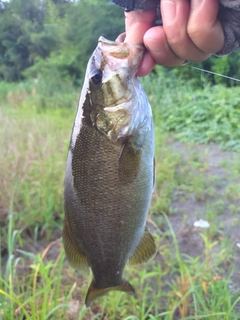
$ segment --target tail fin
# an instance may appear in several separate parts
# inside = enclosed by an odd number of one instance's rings
[[[131,295],[133,295],[135,294],[135,290],[134,289],[129,282],[128,282],[124,280],[120,285],[115,287],[101,288],[96,288],[95,285],[94,280],[93,280],[89,288],[86,296],[85,303],[86,307],[89,307],[92,302],[98,298],[108,293],[109,291],[114,290],[125,292]]]

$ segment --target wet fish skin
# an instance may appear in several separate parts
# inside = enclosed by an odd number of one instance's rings
[[[93,281],[89,288],[85,302],[87,306],[95,299],[111,290],[119,290],[134,294],[134,288],[122,277],[126,263],[135,264],[146,262],[155,255],[156,249],[154,239],[146,228],[146,220],[153,190],[154,172],[154,145],[153,126],[151,109],[146,96],[136,76],[137,69],[143,53],[143,47],[126,43],[112,42],[100,37],[97,47],[89,61],[71,138],[66,166],[64,198],[65,202],[65,217],[63,233],[63,242],[67,258],[72,266],[79,269],[88,266],[92,269]]]

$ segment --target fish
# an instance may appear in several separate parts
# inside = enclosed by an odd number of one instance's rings
[[[90,268],[93,276],[92,282],[88,290],[85,301],[87,307],[96,299],[106,294],[111,290],[116,290],[135,295],[135,291],[131,284],[124,278],[124,271],[126,264],[134,265],[144,263],[153,258],[156,252],[156,246],[154,238],[146,226],[146,222],[154,186],[154,132],[151,106],[136,74],[144,52],[144,46],[130,44],[126,42],[111,41],[100,36],[97,46],[88,62],[83,86],[69,144],[64,184],[64,204],[65,216],[63,230],[63,244],[67,258],[71,266],[77,269]]]

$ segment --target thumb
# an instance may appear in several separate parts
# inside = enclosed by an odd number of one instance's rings
[[[129,12],[125,12],[125,22],[126,36],[125,41],[130,43],[137,44],[142,44],[143,42],[143,37],[147,30],[153,26],[155,25],[156,11],[140,12],[136,11],[133,11]]]

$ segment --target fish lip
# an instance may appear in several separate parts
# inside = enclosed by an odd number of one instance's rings
[[[123,41],[115,41],[109,40],[102,36],[100,36],[98,40],[98,43],[102,43],[106,45],[115,46],[120,46],[118,45],[123,44],[128,43],[126,44],[131,45],[130,43]],[[134,44],[134,47],[141,49],[144,49],[144,45],[142,44]]]
[[[144,49],[144,45],[140,44],[133,44],[126,42],[122,42],[112,41],[107,39],[102,36],[100,36],[98,40],[98,46],[101,51],[106,55],[108,56],[112,56],[119,59],[123,59],[133,57],[138,57],[137,60],[140,60],[143,55]]]
[[[98,43],[102,43],[108,45],[114,46],[118,46],[120,44],[114,41],[110,40],[109,40],[105,38],[102,36],[100,36],[98,40]]]

